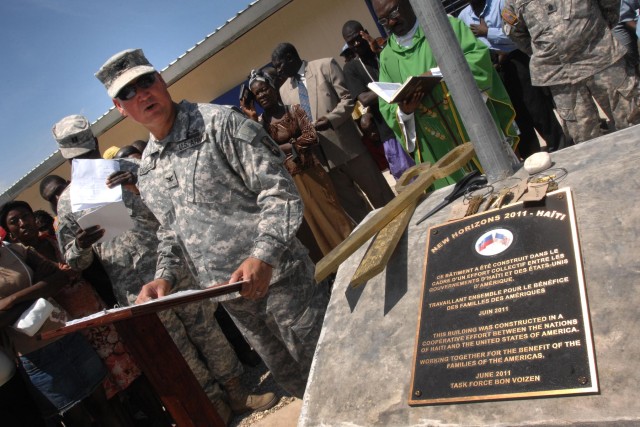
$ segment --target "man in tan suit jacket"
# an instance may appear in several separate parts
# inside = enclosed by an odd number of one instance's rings
[[[346,85],[343,73],[336,61],[331,58],[320,59],[308,62],[301,60],[295,47],[288,43],[281,43],[272,52],[272,62],[280,76],[287,79],[280,88],[280,94],[283,102],[288,105],[299,104],[306,110],[318,133],[323,163],[328,170],[340,201],[346,211],[355,221],[360,222],[372,208],[359,190],[364,191],[372,205],[377,208],[386,205],[394,196],[388,184],[368,151],[361,141],[361,136],[351,116],[354,106],[354,102]],[[301,92],[300,85],[304,85]]]

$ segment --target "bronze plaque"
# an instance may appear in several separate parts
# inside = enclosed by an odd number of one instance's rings
[[[598,386],[592,340],[575,217],[570,189],[563,189],[547,195],[544,205],[524,207],[522,203],[433,227],[429,231],[423,290],[415,351],[409,405],[417,405],[576,394],[598,392]]]

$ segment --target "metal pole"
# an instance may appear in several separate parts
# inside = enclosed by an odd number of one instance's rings
[[[497,127],[476,84],[468,64],[465,59],[458,40],[454,33],[446,14],[445,10],[440,0],[409,0],[417,17],[418,22],[425,34],[440,68],[477,155],[490,183],[500,180],[512,175],[517,164],[517,160],[505,138]]]

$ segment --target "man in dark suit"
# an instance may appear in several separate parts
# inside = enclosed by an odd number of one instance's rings
[[[287,79],[280,88],[280,95],[285,104],[300,104],[310,117],[318,133],[321,151],[321,159],[327,168],[341,203],[346,211],[355,221],[360,222],[372,208],[359,189],[363,191],[373,206],[379,208],[389,202],[394,196],[388,184],[361,140],[361,136],[351,116],[354,106],[354,102],[346,86],[343,72],[335,60],[329,57],[308,62],[302,60],[294,46],[288,43],[280,43],[272,52],[272,62],[279,75]]]

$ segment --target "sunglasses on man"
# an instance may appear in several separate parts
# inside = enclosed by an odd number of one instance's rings
[[[137,93],[138,89],[147,89],[155,83],[156,79],[156,74],[154,71],[153,73],[145,74],[139,77],[136,81],[125,86],[117,93],[116,98],[120,100],[125,101],[132,99]]]

